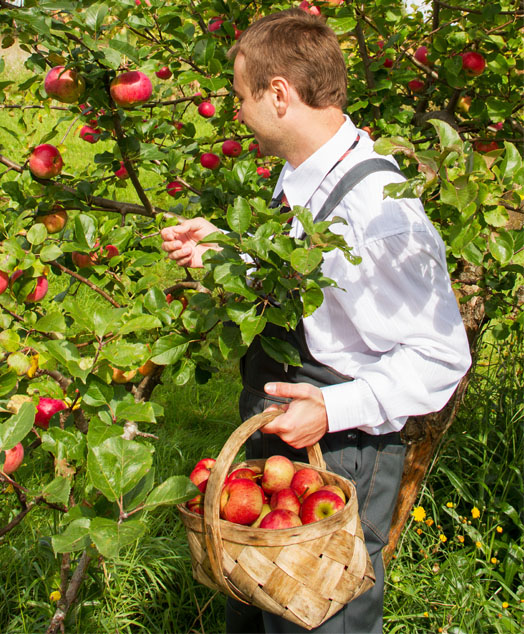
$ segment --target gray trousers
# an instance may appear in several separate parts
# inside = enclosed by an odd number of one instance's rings
[[[382,634],[384,572],[381,550],[387,544],[391,519],[397,497],[404,464],[405,448],[398,433],[373,436],[354,430],[326,434],[319,443],[328,469],[352,481],[356,487],[361,521],[367,547],[376,576],[376,583],[371,589],[350,603],[319,627],[309,631],[322,634]],[[308,631],[283,618],[228,598],[226,612],[226,634],[288,634]],[[275,454],[288,456],[291,460],[308,462],[306,450],[297,450],[284,443],[278,436],[256,432],[246,444],[246,455],[247,459],[266,458]],[[267,399],[256,401],[254,394],[244,395],[241,401],[241,416],[244,420],[268,407],[273,402]]]

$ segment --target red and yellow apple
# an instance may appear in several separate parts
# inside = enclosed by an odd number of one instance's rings
[[[287,457],[279,455],[275,455],[268,458],[265,463],[261,483],[264,492],[269,496],[282,489],[290,487],[292,481],[295,474],[295,469],[293,464]]]
[[[294,490],[289,487],[273,493],[270,500],[270,506],[272,510],[277,509],[287,509],[298,515],[299,513],[301,504]]]
[[[298,515],[286,509],[276,509],[269,512],[262,520],[260,524],[260,529],[281,529],[297,527],[302,525],[302,521]]]
[[[262,491],[258,485],[251,479],[235,479],[225,484],[220,497],[220,515],[225,520],[243,525],[250,525],[258,518],[262,510],[263,504],[263,496]]]
[[[9,274],[3,271],[0,271],[0,294],[1,294],[6,290],[9,285]]]
[[[117,105],[126,108],[147,102],[151,97],[153,88],[150,80],[145,74],[140,71],[129,71],[121,74],[114,78],[110,85],[110,93],[113,100]]]
[[[54,210],[50,213],[36,217],[36,221],[45,225],[47,230],[48,234],[54,234],[60,232],[64,227],[67,221],[68,217],[66,210],[59,205],[55,205]]]
[[[35,426],[45,429],[49,428],[49,423],[52,416],[58,412],[67,409],[67,406],[65,402],[59,399],[45,397],[41,397],[37,405],[37,410],[35,418]]]
[[[39,178],[48,179],[58,175],[61,171],[63,166],[63,160],[59,151],[55,146],[46,143],[36,146],[29,157],[29,168],[33,175]]]
[[[319,521],[332,515],[344,508],[345,504],[338,494],[328,490],[317,490],[309,495],[302,503],[300,511],[300,517],[303,524],[307,524]]]
[[[85,90],[85,82],[82,76],[77,73],[74,69],[67,69],[63,66],[56,66],[49,71],[46,76],[44,82],[44,88],[48,96],[64,103],[74,103],[81,97]]]
[[[137,370],[133,370],[125,371],[119,368],[112,368],[112,382],[119,384],[125,384],[131,381],[135,377]]]
[[[298,497],[302,502],[310,496],[314,492],[324,485],[322,478],[317,471],[309,467],[306,467],[299,470],[295,473],[291,482],[291,488],[294,490]]]
[[[10,475],[18,469],[22,462],[24,457],[24,450],[23,446],[21,442],[20,442],[12,448],[5,451],[5,461],[3,465],[0,465],[0,471],[6,475]]]

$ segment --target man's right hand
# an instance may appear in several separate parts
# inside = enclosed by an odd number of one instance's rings
[[[217,227],[203,218],[199,217],[186,220],[177,225],[168,227],[161,230],[161,235],[164,241],[161,246],[163,250],[167,252],[169,258],[174,260],[181,266],[196,268],[202,268],[202,254],[209,249],[220,250],[217,244],[209,243],[205,243],[197,244],[208,235],[217,231]]]

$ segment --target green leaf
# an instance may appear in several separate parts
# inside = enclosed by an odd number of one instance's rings
[[[522,158],[516,147],[511,143],[504,141],[505,151],[503,158],[499,168],[504,180],[512,180],[515,173],[522,168],[523,162]]]
[[[180,359],[186,351],[188,346],[188,340],[185,336],[177,334],[172,334],[158,339],[152,346],[151,359],[153,362],[159,365],[169,365],[174,363]]]
[[[97,517],[91,521],[90,528],[90,535],[93,542],[101,555],[108,559],[113,559],[117,558],[119,553],[122,548],[140,539],[146,533],[146,528],[140,521],[132,520],[121,523],[115,521],[107,518]]]
[[[244,198],[238,197],[235,201],[233,207],[229,206],[227,212],[227,219],[229,227],[234,231],[241,235],[247,230],[250,224],[252,215],[249,203]]]
[[[506,231],[500,231],[499,233],[495,233],[490,236],[489,245],[489,250],[490,252],[496,260],[503,264],[507,264],[512,258],[514,251],[514,240],[511,234]]]
[[[29,243],[35,245],[41,244],[47,237],[47,230],[44,224],[40,223],[35,223],[29,230],[26,237]]]
[[[240,324],[240,330],[244,344],[249,345],[255,336],[262,332],[267,322],[267,319],[261,315],[256,314],[254,307],[250,314],[246,315]]]
[[[397,153],[402,153],[411,156],[415,153],[415,146],[405,138],[396,136],[394,137],[382,137],[375,142],[373,148],[378,154],[385,155],[389,155]]]
[[[89,531],[91,520],[85,517],[73,521],[67,526],[64,532],[59,535],[52,536],[52,546],[55,554],[62,553],[67,553],[85,549],[91,542],[89,535]]]
[[[295,366],[302,366],[301,360],[298,350],[290,343],[274,337],[261,336],[261,343],[262,347],[267,354],[277,362]]]
[[[126,334],[136,332],[142,330],[150,330],[163,327],[161,321],[156,317],[152,315],[141,315],[141,316],[133,318],[125,322],[124,325],[119,328],[118,332],[121,334]]]
[[[0,425],[0,450],[7,450],[12,448],[16,445],[30,432],[33,427],[36,413],[36,406],[31,402],[22,403],[22,405],[17,413],[8,418],[6,422]]]
[[[48,332],[65,333],[67,326],[63,314],[57,311],[51,311],[39,319],[33,327],[36,330],[40,332]]]
[[[117,419],[134,421],[139,422],[143,422],[156,423],[156,415],[163,415],[163,409],[161,406],[151,402],[138,402],[134,403],[120,402],[117,406],[115,412]]]
[[[107,405],[113,398],[113,389],[111,385],[108,385],[101,380],[94,376],[91,376],[87,385],[81,390],[82,400],[84,404],[93,407],[102,407]]]
[[[56,477],[48,484],[43,488],[42,494],[45,500],[50,503],[60,504],[67,506],[71,489],[71,484],[68,478],[62,477]]]
[[[428,122],[434,126],[439,136],[442,149],[450,149],[462,153],[463,149],[463,143],[457,131],[447,123],[439,119],[430,119]]]
[[[327,25],[332,28],[336,35],[344,35],[353,31],[357,23],[356,19],[350,16],[348,17],[340,17],[342,18],[329,17],[327,21]]]
[[[145,477],[141,479],[139,483],[124,496],[122,506],[128,512],[138,507],[145,499],[154,486],[155,482],[155,469],[153,466],[148,472]]]
[[[104,347],[101,357],[106,359],[113,365],[120,367],[138,366],[142,364],[144,360],[149,356],[149,351],[147,344],[127,342],[120,340],[111,343]]]
[[[85,214],[81,213],[74,218],[74,226],[75,240],[80,246],[86,250],[91,250],[94,246],[96,239],[96,224],[93,218]]]
[[[483,214],[485,221],[490,225],[496,227],[504,227],[508,223],[509,219],[509,213],[505,208],[501,206],[486,208]]]
[[[93,5],[85,12],[84,17],[86,26],[95,32],[99,31],[108,12],[109,8],[106,4],[102,3]],[[112,43],[110,40],[110,45]]]
[[[63,365],[67,368],[68,372],[74,377],[80,378],[84,383],[91,370],[91,361],[88,359],[83,359],[80,355],[76,347],[73,343],[63,340],[46,341],[45,346],[50,354]]]
[[[111,331],[118,329],[123,317],[126,312],[126,308],[115,308],[109,309],[105,307],[103,308],[96,308],[93,315],[93,321],[96,335],[101,338]]]
[[[30,358],[21,352],[14,352],[9,355],[7,359],[7,366],[12,370],[19,376],[23,376],[27,373],[31,366],[31,362]]]
[[[56,427],[51,427],[42,434],[42,449],[51,453],[55,458],[69,462],[74,461],[83,461],[85,457],[86,441],[86,436],[79,431],[73,428],[63,429]]]
[[[115,501],[135,486],[151,467],[152,461],[152,449],[144,445],[118,437],[106,439],[102,444],[89,448],[87,465],[89,477],[92,483],[109,501]]]
[[[109,41],[109,47],[127,57],[131,60],[136,64],[140,64],[140,60],[136,53],[138,52],[135,46],[133,46],[127,42],[115,39]]]
[[[316,248],[312,249],[299,248],[294,250],[291,257],[291,264],[294,269],[303,275],[307,275],[317,268],[322,261],[322,251]]]
[[[44,246],[40,253],[40,259],[44,262],[51,262],[57,259],[63,255],[61,248],[54,244],[52,245]]]
[[[200,493],[198,489],[187,476],[171,476],[151,492],[144,505],[144,510],[149,510],[161,505],[173,505],[182,503],[194,497]]]
[[[478,186],[474,181],[469,181],[464,184],[458,181],[452,182],[443,180],[441,185],[440,196],[442,202],[453,206],[460,210],[466,208],[469,203],[476,200],[478,192]]]
[[[109,438],[120,437],[123,431],[121,426],[110,424],[105,424],[99,417],[92,417],[89,423],[89,427],[87,436],[88,444],[90,448],[100,445]]]
[[[511,100],[504,100],[498,99],[492,96],[488,96],[485,102],[489,118],[495,122],[503,121],[512,115],[512,112],[515,105]]]

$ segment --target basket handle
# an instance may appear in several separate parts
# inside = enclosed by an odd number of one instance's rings
[[[231,594],[244,603],[248,602],[248,598],[240,595],[238,590],[225,577],[222,564],[222,544],[220,528],[220,498],[225,478],[239,450],[252,434],[273,420],[283,412],[279,410],[269,410],[256,415],[248,419],[233,432],[224,445],[210,474],[204,498],[204,524],[208,557],[216,581],[227,593]],[[311,465],[324,469],[326,467],[319,444],[315,443],[312,447],[307,447],[308,459]]]

